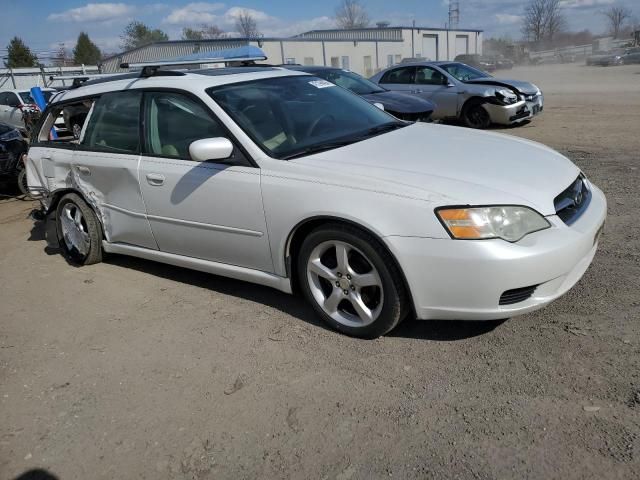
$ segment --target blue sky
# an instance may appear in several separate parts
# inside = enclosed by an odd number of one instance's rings
[[[67,0],[0,0],[0,56],[5,55],[7,42],[15,35],[21,36],[33,50],[43,54],[53,51],[62,42],[68,50],[73,48],[78,33],[83,30],[103,49],[109,52],[118,52],[120,43],[119,36],[124,26],[134,18],[167,32],[171,38],[180,38],[181,28],[206,23],[215,24],[227,31],[234,31],[234,17],[241,8],[253,11],[260,30],[267,36],[288,36],[315,28],[331,28],[334,24],[332,17],[339,0],[318,1],[285,0],[222,2],[194,2],[171,0],[126,0],[110,2]],[[460,0],[460,28],[484,29],[487,35],[509,35],[513,38],[519,38],[520,19],[527,0]],[[363,0],[372,21],[387,20],[393,25],[410,25],[414,18],[417,25],[443,27],[447,20],[448,0]],[[604,18],[597,13],[614,4],[622,4],[631,8],[636,17],[640,16],[640,3],[636,0],[561,0],[571,29],[576,30],[587,28],[598,34],[604,31]]]

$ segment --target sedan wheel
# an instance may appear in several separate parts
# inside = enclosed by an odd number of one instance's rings
[[[344,242],[334,241],[328,241],[320,244],[313,250],[307,262],[307,277],[311,291],[316,301],[327,315],[339,323],[351,327],[360,327],[369,325],[377,319],[382,309],[383,301],[383,291],[382,282],[376,269],[366,258],[364,254],[352,245]]]
[[[401,275],[394,261],[383,246],[372,236],[358,229],[344,225],[335,225],[317,230],[308,235],[302,245],[298,257],[298,276],[303,292],[318,314],[332,327],[349,335],[366,338],[375,338],[388,332],[402,320],[406,313],[406,293]]]
[[[491,123],[491,120],[488,112],[483,108],[481,104],[477,103],[466,106],[463,112],[463,120],[466,126],[471,128],[480,129],[484,129],[489,127]]]

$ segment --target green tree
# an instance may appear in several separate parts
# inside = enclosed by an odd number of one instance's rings
[[[87,33],[81,32],[78,37],[76,45],[73,51],[73,55],[74,63],[77,65],[85,64],[86,65],[95,65],[99,63],[101,58],[101,54],[100,50],[90,39]]]
[[[38,64],[36,55],[32,53],[28,46],[18,37],[13,37],[7,47],[8,53],[8,57],[5,63],[6,67],[11,68],[30,67],[34,67]]]
[[[151,29],[140,21],[134,20],[127,25],[121,37],[122,42],[121,46],[123,50],[129,50],[152,43],[162,41],[168,41],[168,35],[160,29]]]

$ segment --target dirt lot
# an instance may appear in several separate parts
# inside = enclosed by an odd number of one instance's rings
[[[323,328],[303,301],[262,287],[135,259],[113,256],[104,264],[74,269],[45,242],[43,227],[26,218],[33,204],[12,197],[0,200],[0,478],[11,478],[40,466],[60,479],[152,479],[267,478],[356,479],[381,478],[609,478],[640,478],[640,240],[638,183],[640,179],[640,66],[589,68],[575,65],[513,70],[505,75],[535,81],[546,94],[545,113],[523,128],[505,129],[505,133],[539,140],[569,155],[609,197],[609,219],[598,255],[583,279],[569,294],[542,311],[503,322],[406,322],[390,336],[373,341],[353,340]]]

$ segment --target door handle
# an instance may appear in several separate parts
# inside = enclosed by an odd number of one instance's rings
[[[48,154],[46,155],[41,156],[41,159],[44,160],[51,160],[52,158],[52,156]]]
[[[83,175],[91,175],[91,171],[88,167],[79,165],[77,165],[76,168],[77,172]]]
[[[421,89],[416,89],[411,93],[421,93],[424,91]]]
[[[165,177],[163,175],[150,173],[151,174],[146,174],[146,178],[148,183],[153,186],[160,186],[164,184]]]

